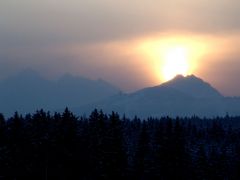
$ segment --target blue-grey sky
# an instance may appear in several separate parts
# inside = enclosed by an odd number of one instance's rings
[[[172,46],[180,45],[194,50],[190,65],[195,67],[190,71],[214,85],[225,95],[240,95],[240,86],[238,79],[240,75],[240,20],[240,0],[200,0],[196,1],[188,0],[130,0],[90,0],[86,1],[72,0],[1,0],[0,5],[0,79],[4,78],[27,68],[31,68],[50,78],[56,78],[67,72],[77,75],[85,76],[93,79],[102,78],[113,83],[124,90],[131,91],[142,87],[159,84],[164,81],[161,77],[163,61],[156,51],[151,50],[155,48],[146,49],[146,43],[158,49],[158,42]],[[171,37],[176,39],[172,44]],[[162,45],[159,45],[159,53],[161,50]]]

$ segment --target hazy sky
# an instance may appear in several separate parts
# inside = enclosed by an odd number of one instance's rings
[[[31,68],[50,78],[55,78],[67,72],[77,75],[85,76],[94,79],[101,78],[113,83],[124,90],[131,91],[142,87],[160,84],[163,80],[162,75],[162,60],[157,51],[162,52],[162,47],[179,45],[186,47],[191,50],[190,64],[192,73],[204,79],[220,90],[225,95],[240,96],[240,85],[239,81],[240,71],[240,0],[234,0],[160,0],[90,0],[84,1],[76,0],[0,0],[0,79],[27,68]]]

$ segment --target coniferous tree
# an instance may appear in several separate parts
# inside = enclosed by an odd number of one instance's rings
[[[106,116],[101,112],[100,113],[95,109],[92,113],[89,118],[88,131],[88,160],[89,158],[88,165],[89,173],[88,175],[90,179],[103,179],[104,177],[103,171],[104,167],[103,165],[104,163],[104,159],[103,155],[104,151],[104,139],[106,131],[106,125],[105,120]]]
[[[78,118],[66,108],[64,112],[51,114],[42,110],[37,111],[33,114],[28,114],[24,117],[16,113],[7,120],[0,113],[0,178],[5,179],[104,179],[200,179],[239,179],[240,155],[240,144],[239,140],[240,136],[240,117],[228,117],[208,119],[201,119],[196,117],[190,118],[149,118],[145,121],[138,118],[129,119],[125,117],[120,118],[118,114],[114,112],[108,116],[101,111],[94,110],[89,117],[82,117]]]
[[[106,132],[104,139],[104,150],[103,154],[104,160],[104,179],[115,179],[120,178],[121,180],[124,176],[127,163],[127,160],[123,145],[123,141],[122,126],[119,116],[117,113],[112,112],[112,113],[109,117],[108,124]]]
[[[150,167],[149,168],[150,162],[150,143],[149,136],[147,128],[147,122],[143,120],[141,130],[138,141],[136,149],[135,160],[135,169],[134,174],[136,179],[148,179],[149,175]]]

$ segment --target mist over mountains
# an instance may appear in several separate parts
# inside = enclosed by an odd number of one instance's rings
[[[136,115],[145,118],[151,116],[156,117],[165,116],[182,117],[189,116],[212,117],[230,115],[240,115],[240,98],[226,97],[222,95],[208,83],[193,75],[185,77],[179,75],[169,81],[158,86],[146,88],[129,94],[121,92],[119,88],[115,87],[103,80],[92,80],[80,77],[75,77],[69,74],[66,74],[56,81],[46,80],[37,73],[31,70],[27,70],[0,82],[0,111],[5,115],[10,115],[17,111],[24,114],[29,113],[41,108],[52,111],[57,111],[63,109],[67,106],[74,112],[80,115],[84,114],[88,115],[94,108],[101,109],[107,113],[114,111],[127,116],[132,117]]]
[[[42,108],[46,110],[54,111],[65,108],[66,106],[71,107],[76,107],[95,102],[106,98],[115,94],[119,92],[120,90],[103,80],[91,80],[86,78],[80,77],[75,77],[69,74],[66,74],[57,80],[55,81],[51,81],[44,78],[34,71],[30,70],[26,70],[16,75],[11,77],[0,82],[0,111],[6,115],[10,115],[17,111],[21,113],[30,113]]]
[[[93,108],[101,109],[105,112],[115,111],[130,117],[137,116],[146,118],[151,116],[154,117],[169,116],[174,117],[179,116],[183,117],[187,116],[212,117],[230,115],[240,115],[240,98],[225,97],[222,95],[214,88],[208,83],[193,75],[185,77],[180,75],[169,81],[158,86],[146,88],[135,92],[130,94],[119,94],[115,96],[109,98],[97,104],[93,104],[88,106],[84,106],[75,111],[79,113],[90,113]]]

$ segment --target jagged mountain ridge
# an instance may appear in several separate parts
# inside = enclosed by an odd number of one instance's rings
[[[95,108],[100,109],[107,112],[116,111],[120,113],[132,117],[136,115],[142,117],[146,117],[153,116],[157,117],[162,116],[197,116],[204,117],[224,116],[228,113],[232,115],[240,115],[240,100],[237,98],[229,98],[222,95],[214,88],[210,84],[195,76],[191,75],[186,77],[180,76],[176,76],[174,79],[155,87],[145,88],[130,94],[120,94],[109,98],[96,104],[93,104],[79,108],[80,111],[76,109],[76,112],[81,113],[90,113],[91,110]]]
[[[91,80],[81,77],[75,77],[69,74],[66,74],[56,81],[46,80],[36,72],[28,70],[0,82],[0,111],[6,115],[11,115],[16,111],[23,113],[30,113],[41,108],[52,111],[59,110],[68,107],[78,114],[89,114],[95,108],[101,109],[108,113],[115,111],[132,117],[136,115],[140,117],[158,116],[192,116],[194,115],[203,117],[224,116],[228,113],[230,115],[240,115],[240,98],[236,98],[224,97],[214,88],[208,83],[193,75],[185,77],[180,75],[169,81],[158,86],[146,88],[132,93],[120,93],[120,90],[103,80]]]
[[[219,98],[223,97],[219,92],[208,83],[197,77],[193,75],[187,76],[185,77],[181,75],[179,75],[174,78],[174,79],[160,85],[162,88],[162,86],[169,87],[173,88],[179,91],[183,92],[196,98]]]
[[[51,81],[44,78],[34,71],[30,70],[26,70],[19,73],[0,82],[0,112],[8,116],[17,111],[21,113],[29,113],[41,108],[48,110],[54,111],[63,108],[67,106],[71,108],[72,107],[80,106],[104,99],[108,97],[118,93],[120,90],[107,82],[102,80],[91,80],[86,78],[80,77],[75,77],[69,74],[64,75],[56,81]]]

